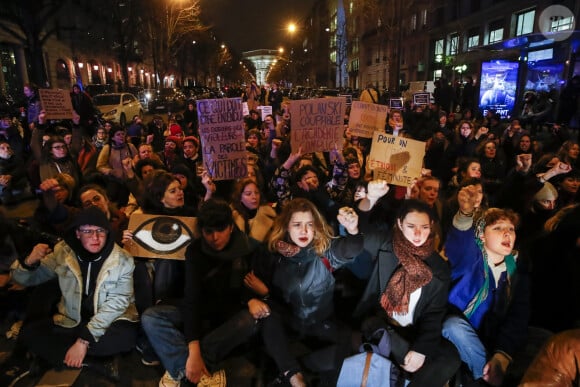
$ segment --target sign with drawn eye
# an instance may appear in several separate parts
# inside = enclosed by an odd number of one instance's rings
[[[187,247],[194,239],[198,237],[196,230],[196,218],[190,217],[162,216],[158,215],[132,214],[129,221],[128,229],[133,232],[133,239],[125,244],[124,248],[135,257],[169,259],[174,259],[181,260],[185,259],[185,252]]]

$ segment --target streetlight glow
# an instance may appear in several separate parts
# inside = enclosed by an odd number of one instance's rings
[[[291,22],[292,23],[289,23],[287,28],[289,33],[294,34],[292,33],[296,32],[297,27],[295,23]]]

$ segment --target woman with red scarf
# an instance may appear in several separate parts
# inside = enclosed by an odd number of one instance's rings
[[[385,327],[389,333],[391,345],[391,361],[399,366],[405,379],[411,380],[409,386],[443,386],[455,373],[460,365],[458,353],[451,343],[441,337],[442,324],[447,308],[447,298],[450,281],[450,270],[447,264],[434,249],[432,228],[433,222],[432,210],[426,203],[413,199],[403,201],[398,213],[393,231],[390,235],[371,233],[365,235],[365,248],[376,257],[375,266],[362,298],[355,311],[355,316],[368,317],[363,324],[363,334],[370,335],[378,328]]]

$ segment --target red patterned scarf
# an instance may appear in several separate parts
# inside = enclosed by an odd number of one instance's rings
[[[395,227],[393,238],[393,249],[394,253],[401,263],[390,279],[384,292],[381,297],[380,302],[382,306],[389,316],[393,316],[394,313],[401,314],[407,314],[409,309],[410,294],[414,291],[429,283],[432,278],[432,272],[430,267],[423,261],[433,253],[433,238],[431,235],[424,244],[420,246],[416,246],[406,239],[399,228]]]

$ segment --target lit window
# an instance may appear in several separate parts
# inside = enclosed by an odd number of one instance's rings
[[[434,54],[437,55],[443,55],[444,51],[444,40],[442,39],[435,41],[435,49]]]
[[[411,17],[411,30],[414,31],[416,30],[417,26],[417,14],[413,14]]]
[[[423,9],[421,12],[421,24],[422,26],[426,26],[427,22],[427,9]]]
[[[480,44],[480,36],[478,27],[473,29],[469,30],[467,41],[467,45],[468,49],[479,46]]]
[[[503,20],[500,20],[489,24],[489,44],[495,43],[501,41],[503,38],[504,29],[503,26]]]
[[[517,14],[516,36],[519,36],[532,33],[534,26],[535,10],[530,10]]]
[[[455,34],[451,34],[448,36],[447,45],[447,55],[457,55],[458,53],[458,49],[459,37],[457,33],[453,33]]]
[[[574,17],[572,16],[567,17],[559,16],[554,16],[550,18],[551,22],[551,31],[553,32],[557,32],[562,31],[571,30],[574,24]]]

